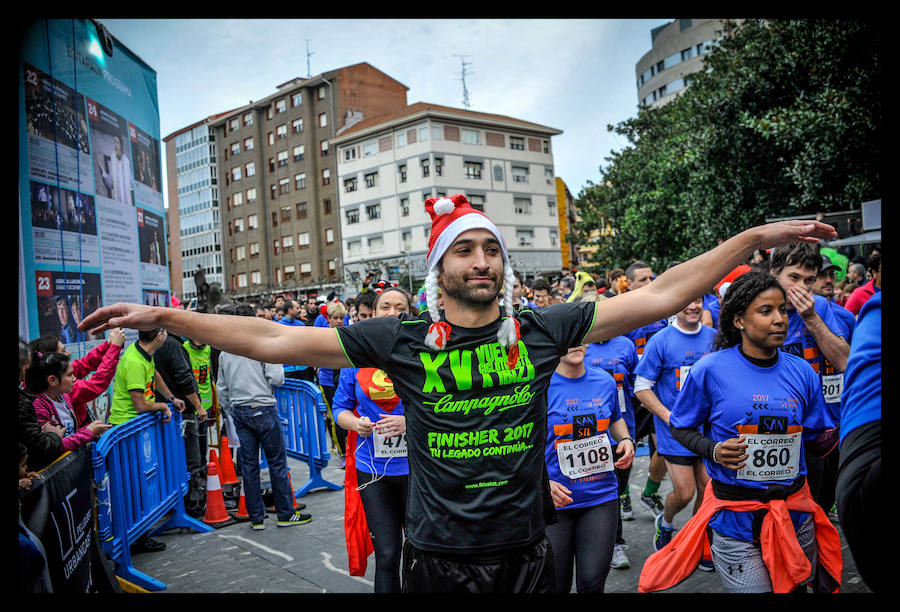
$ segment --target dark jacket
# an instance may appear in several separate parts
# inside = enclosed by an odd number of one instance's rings
[[[169,333],[165,342],[153,355],[154,364],[165,384],[174,396],[185,402],[185,414],[194,413],[194,406],[186,397],[192,393],[200,393],[190,364],[190,360],[186,350],[183,345],[184,340],[174,334]]]
[[[28,453],[27,464],[29,471],[38,471],[46,467],[55,460],[64,452],[61,438],[55,433],[42,431],[33,407],[34,395],[22,389],[18,389],[18,417],[17,440],[26,446]]]

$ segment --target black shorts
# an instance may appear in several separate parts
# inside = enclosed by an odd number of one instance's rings
[[[402,592],[407,593],[556,593],[556,574],[552,549],[549,539],[545,536],[537,544],[512,552],[491,557],[473,557],[468,559],[459,555],[442,555],[415,548],[408,539],[404,542],[402,559]]]
[[[664,455],[660,454],[666,461],[671,463],[675,465],[692,466],[702,459],[699,456],[695,455],[686,456],[670,455]]]

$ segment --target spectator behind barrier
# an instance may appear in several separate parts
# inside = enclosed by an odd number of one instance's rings
[[[41,470],[57,458],[62,452],[62,439],[64,431],[62,427],[46,423],[42,426],[38,421],[33,406],[35,395],[27,390],[24,385],[26,374],[31,365],[31,352],[28,346],[23,340],[19,339],[19,381],[17,413],[17,442],[23,445],[30,457],[32,468],[36,470]]]
[[[126,339],[124,332],[119,327],[109,331],[109,339],[89,352],[85,357],[71,361],[74,375],[76,379],[73,390],[69,395],[77,421],[84,421],[88,416],[87,404],[107,391],[115,375],[120,355]],[[41,337],[30,344],[31,350],[43,353],[59,352],[71,358],[70,354],[64,345],[54,335]]]
[[[43,426],[47,423],[63,428],[62,441],[62,452],[68,452],[97,439],[112,426],[97,420],[90,420],[85,409],[81,415],[75,413],[70,395],[74,389],[75,377],[70,358],[61,352],[43,353],[35,351],[32,356],[31,366],[26,373],[26,388],[35,395],[33,408],[39,424]]]

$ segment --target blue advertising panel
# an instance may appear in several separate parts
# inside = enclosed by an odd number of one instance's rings
[[[161,171],[161,145],[156,72],[93,20],[53,19],[30,22],[19,53],[19,335],[27,341],[50,334],[57,335],[75,357],[82,356],[104,340],[76,330],[79,320],[100,306],[121,301],[168,305],[169,293]],[[135,332],[126,330],[130,342],[137,338]]]

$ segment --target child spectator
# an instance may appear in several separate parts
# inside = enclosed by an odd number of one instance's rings
[[[85,409],[80,416],[74,410],[70,395],[73,391],[75,380],[72,364],[68,356],[62,353],[45,353],[35,352],[32,358],[32,364],[26,373],[26,388],[35,394],[34,409],[38,422],[42,425],[46,423],[63,427],[62,449],[65,453],[97,439],[112,426],[97,420],[90,420]]]
[[[120,355],[126,339],[124,332],[119,328],[110,330],[108,340],[89,352],[84,358],[70,361],[76,379],[70,397],[73,409],[79,421],[84,421],[88,415],[87,404],[107,391],[115,375]],[[55,336],[44,336],[30,343],[32,350],[46,354],[54,352],[62,353],[71,359],[70,353]]]

